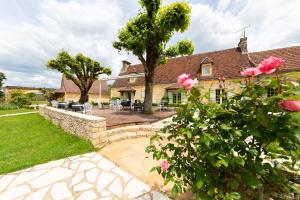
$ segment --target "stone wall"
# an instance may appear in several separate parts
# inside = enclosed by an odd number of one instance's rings
[[[100,141],[101,138],[105,138],[107,134],[105,133],[106,129],[106,120],[105,118],[88,115],[73,112],[45,106],[39,108],[39,113],[47,119],[52,121],[56,125],[60,127],[65,131],[79,136],[79,137],[87,139],[91,141],[94,146],[98,146],[105,141]]]

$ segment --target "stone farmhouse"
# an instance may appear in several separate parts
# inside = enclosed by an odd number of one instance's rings
[[[45,88],[31,87],[15,86],[7,86],[3,87],[3,90],[5,98],[5,101],[7,104],[10,100],[11,94],[12,92],[17,90],[25,94],[29,93],[33,93],[37,95],[38,96],[43,96],[43,90],[54,90],[52,91],[56,90],[52,88]]]
[[[300,46],[296,46],[269,50],[257,52],[248,52],[247,47],[247,37],[240,39],[237,47],[233,48],[197,54],[169,59],[165,65],[162,65],[156,68],[155,73],[153,91],[153,103],[159,103],[163,97],[167,96],[170,104],[178,104],[186,101],[186,96],[177,83],[177,77],[184,73],[191,74],[193,78],[197,78],[199,86],[203,93],[208,93],[210,97],[210,101],[221,103],[224,89],[224,82],[222,81],[225,77],[225,88],[229,91],[238,91],[239,87],[236,81],[243,78],[239,72],[246,68],[255,66],[263,59],[273,56],[279,57],[285,60],[284,64],[280,69],[280,73],[295,71],[300,71]],[[119,79],[114,82],[111,92],[111,97],[118,97],[122,99],[139,100],[143,101],[145,93],[144,84],[144,77],[135,77],[137,78]],[[122,61],[123,65],[121,69],[120,76],[144,72],[143,65],[139,64],[131,65],[131,63],[127,61]],[[271,89],[269,93],[273,93]]]
[[[73,81],[68,79],[64,76],[62,76],[61,85],[60,89],[55,90],[55,92],[59,98],[63,99],[63,101],[78,101],[80,97],[80,91]],[[104,103],[105,101],[105,103],[109,102],[110,97],[107,82],[103,80],[96,80],[93,84],[89,92],[89,101],[92,102],[99,102],[101,96],[101,102]],[[100,93],[100,82],[101,84],[101,95]]]

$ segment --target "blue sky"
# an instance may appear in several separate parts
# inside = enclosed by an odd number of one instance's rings
[[[132,17],[140,10],[137,0],[19,0],[0,0],[0,68],[7,76],[6,85],[32,86],[43,87],[59,87],[61,74],[45,69],[45,63],[61,49],[67,50],[73,54],[81,52],[99,61],[104,65],[112,67],[114,75],[119,72],[121,65],[121,60],[125,59],[133,63],[139,62],[135,57],[124,52],[120,54],[110,44],[116,39],[118,30]],[[256,51],[291,46],[300,44],[300,11],[300,0],[223,0],[186,0],[192,6],[191,25],[188,31],[182,34],[176,34],[169,43],[171,44],[183,38],[191,39],[196,47],[195,53],[231,48],[236,46],[241,35],[237,30],[246,25],[251,24],[251,28],[247,31],[249,51]],[[171,3],[175,0],[165,0],[164,4]]]

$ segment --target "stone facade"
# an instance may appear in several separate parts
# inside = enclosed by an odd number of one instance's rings
[[[203,94],[207,93],[211,91],[215,92],[216,89],[220,89],[219,82],[218,80],[200,80],[198,84],[199,89],[202,93]],[[168,94],[166,88],[173,84],[155,84],[153,87],[153,103],[159,103],[164,96]],[[234,92],[240,92],[240,88],[238,83],[235,82],[240,80],[242,79],[229,79],[225,81],[226,90],[229,92],[231,91]],[[144,101],[144,93],[145,89],[144,86],[132,86],[132,87],[135,91],[134,96],[132,96],[133,101],[134,100],[139,100]],[[127,98],[123,96],[122,97],[120,92],[118,91],[122,88],[112,88],[111,93],[111,97],[118,97],[122,99],[126,99]],[[182,96],[182,103],[186,102],[183,95]],[[173,103],[171,99],[171,97],[168,93],[169,98],[171,102],[169,103]]]
[[[77,113],[73,112],[45,106],[39,108],[39,113],[47,119],[52,121],[56,125],[60,127],[65,131],[79,136],[79,137],[87,139],[91,141],[94,146],[101,144],[100,138],[103,138],[103,134],[105,134],[106,128],[106,119],[104,118]]]
[[[66,92],[63,98],[64,101],[79,101],[80,95],[79,93],[72,93],[68,92],[67,94]],[[89,102],[99,102],[99,94],[89,94]],[[103,94],[102,96],[101,94],[101,99],[102,103],[107,103],[109,102],[110,96],[107,94]]]

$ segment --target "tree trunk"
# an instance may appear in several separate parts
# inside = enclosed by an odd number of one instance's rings
[[[87,102],[88,102],[89,99],[88,92],[87,90],[82,90],[84,91],[81,91],[79,102],[79,103],[83,104]]]
[[[154,73],[152,72],[145,74],[145,89],[144,106],[144,113],[150,114],[153,113],[152,108],[153,89],[153,79]]]

